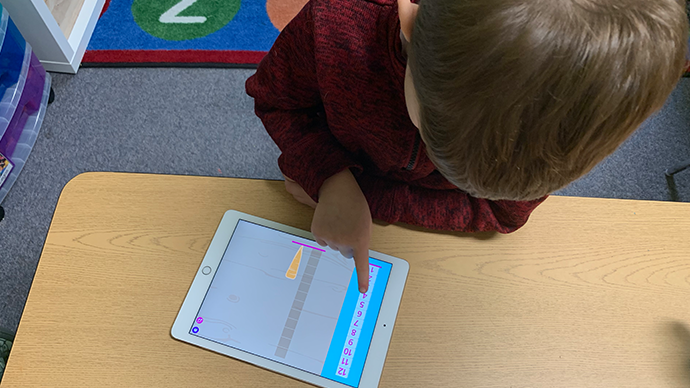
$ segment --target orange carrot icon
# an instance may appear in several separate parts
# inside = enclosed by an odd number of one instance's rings
[[[303,251],[303,247],[301,245],[299,249],[293,259],[285,275],[287,278],[291,279],[295,279],[300,263]]]

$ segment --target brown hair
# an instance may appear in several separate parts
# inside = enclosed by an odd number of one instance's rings
[[[563,187],[587,172],[622,143],[648,116],[661,107],[682,74],[687,50],[688,24],[684,4],[677,0],[423,0],[420,5],[412,36],[408,61],[420,105],[421,133],[430,158],[447,179],[473,196],[491,199],[532,200]]]

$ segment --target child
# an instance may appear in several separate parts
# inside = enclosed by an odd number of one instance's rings
[[[367,289],[368,249],[372,218],[446,230],[511,232],[521,227],[547,194],[580,177],[617,148],[650,114],[660,108],[680,77],[684,67],[688,27],[683,2],[674,0],[421,0],[419,5],[402,0],[311,0],[281,34],[246,85],[248,94],[255,98],[255,111],[282,152],[278,162],[286,178],[286,188],[296,199],[315,208],[311,229],[318,243],[341,251],[345,256],[354,256],[361,292]]]

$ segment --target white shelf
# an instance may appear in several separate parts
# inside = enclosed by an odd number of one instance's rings
[[[69,37],[84,3],[84,0],[44,0],[54,18],[55,18],[63,33],[67,37]]]
[[[53,16],[45,0],[0,0],[1,5],[6,8],[10,16],[26,40],[30,44],[46,70],[50,71],[70,73],[76,73],[78,69],[104,4],[106,0],[84,0],[72,27],[73,14],[65,20],[70,26],[64,26],[66,31],[71,31],[69,37],[66,37],[58,22]]]

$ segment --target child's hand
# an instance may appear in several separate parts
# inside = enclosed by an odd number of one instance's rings
[[[345,257],[354,257],[360,292],[366,292],[368,288],[369,264],[369,256],[368,252],[372,226],[372,220],[368,204],[357,182],[349,169],[336,174],[325,181],[320,190],[319,198],[313,218],[311,231],[320,245],[330,247],[341,252]]]

